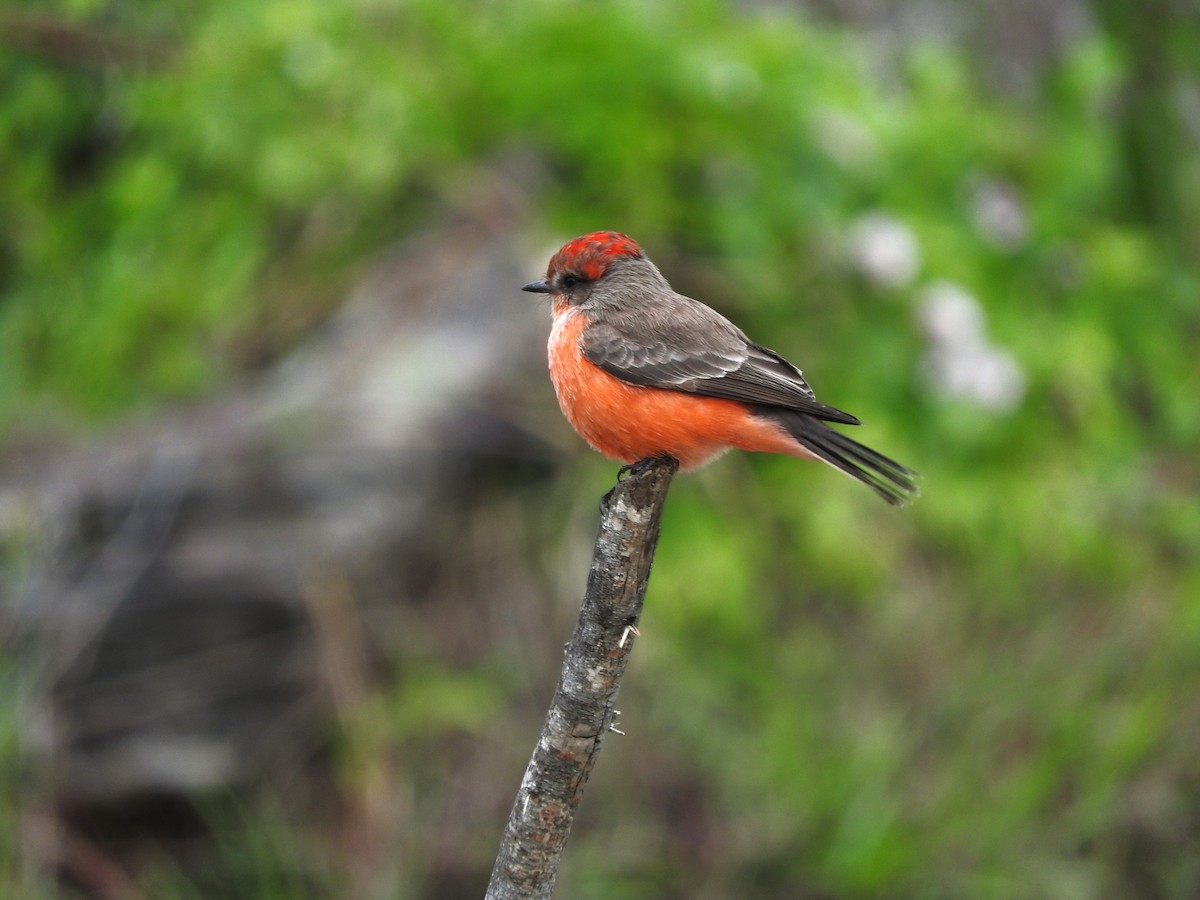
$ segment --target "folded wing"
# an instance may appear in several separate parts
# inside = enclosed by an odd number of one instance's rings
[[[595,365],[627,383],[792,410],[830,421],[854,425],[861,424],[856,417],[818,401],[799,369],[773,351],[749,340],[739,328],[706,306],[679,294],[639,313],[636,334],[619,319],[594,322],[582,333],[582,353]]]

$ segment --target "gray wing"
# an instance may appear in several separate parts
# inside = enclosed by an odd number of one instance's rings
[[[860,424],[856,417],[819,402],[798,368],[773,351],[749,340],[743,332],[722,316],[700,303],[677,294],[640,310],[636,320],[614,311],[586,328],[581,339],[581,351],[590,362],[628,383],[799,411],[821,419],[849,424]]]

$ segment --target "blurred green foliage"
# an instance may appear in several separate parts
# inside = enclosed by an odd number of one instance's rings
[[[1200,273],[1200,153],[1169,102],[1127,116],[1142,41],[1124,40],[1122,4],[1104,3],[1103,25],[1046,73],[1033,96],[1007,99],[985,89],[968,51],[923,44],[883,59],[870,41],[769,8],[734,13],[721,4],[493,2],[250,0],[240,3],[58,4],[63,17],[138,38],[86,64],[57,64],[11,45],[0,59],[0,426],[38,415],[108,414],[216,389],[227,376],[282,353],[337,302],[353,261],[414,228],[478,166],[510,151],[537,153],[550,173],[541,196],[547,227],[564,236],[606,226],[633,232],[677,286],[729,311],[752,334],[805,362],[823,396],[868,421],[868,441],[925,473],[925,498],[900,515],[821,468],[782,460],[733,460],[674,488],[647,608],[644,661],[626,689],[653,729],[700,777],[722,837],[701,871],[648,848],[601,854],[578,836],[564,896],[1186,897],[1196,893],[1200,666]],[[1029,383],[1023,403],[1009,413],[942,398],[920,379],[925,345],[914,313],[923,287],[940,279],[963,285],[985,309],[991,338],[1014,353]],[[499,700],[488,675],[445,671],[380,702],[393,738],[462,728]],[[862,277],[841,247],[854,220],[880,209],[912,230],[921,256],[914,280],[889,287]],[[1020,200],[1028,225],[1014,240],[998,241],[979,223],[972,201],[983,182],[1004,183]],[[1196,92],[1196,76],[1179,63],[1198,43],[1196,23],[1172,24],[1159,90]],[[1145,140],[1156,120],[1171,140]]]

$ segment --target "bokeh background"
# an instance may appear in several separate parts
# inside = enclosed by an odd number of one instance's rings
[[[559,417],[544,370],[545,302],[520,292],[562,240],[602,227],[632,233],[671,280],[802,365],[822,398],[865,421],[856,436],[922,472],[923,497],[899,512],[825,466],[735,454],[673,485],[638,645],[620,697],[625,734],[607,742],[566,852],[559,893],[570,898],[1191,898],[1200,893],[1200,16],[1192,0],[813,0],[801,3],[311,0],[61,0],[0,8],[0,894],[24,898],[456,898],[482,895],[504,821],[551,693],[584,584],[599,499],[616,474]]]

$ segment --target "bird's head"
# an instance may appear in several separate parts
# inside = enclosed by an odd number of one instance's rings
[[[598,231],[574,239],[559,249],[550,260],[544,280],[533,282],[522,287],[525,291],[550,294],[572,306],[620,306],[631,298],[631,291],[651,289],[661,287],[670,290],[658,270],[646,257],[636,242],[624,234],[611,231]],[[597,290],[606,287],[611,290]]]

